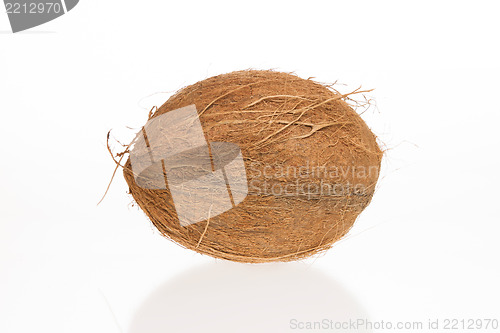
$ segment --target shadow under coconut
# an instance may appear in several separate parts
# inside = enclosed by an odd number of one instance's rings
[[[268,333],[299,331],[328,331],[343,332],[348,330],[320,327],[316,329],[306,329],[307,322],[316,322],[325,323],[354,321],[368,317],[362,306],[338,283],[320,270],[297,263],[250,265],[226,262],[216,262],[187,271],[168,281],[149,295],[136,313],[129,328],[128,333],[209,332],[223,333],[228,332],[259,332]],[[304,325],[303,329],[299,329],[300,325]]]

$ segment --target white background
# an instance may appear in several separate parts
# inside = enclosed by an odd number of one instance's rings
[[[22,33],[12,35],[6,14],[0,12],[0,332],[292,332],[289,320],[308,321],[368,318],[373,321],[423,321],[426,328],[427,320],[500,318],[500,242],[498,129],[500,117],[499,9],[495,2],[356,2],[265,2],[111,1],[83,0],[71,12],[51,22]],[[348,236],[323,255],[296,263],[256,265],[244,265],[220,261],[186,250],[159,236],[142,212],[134,207],[120,172],[103,204],[96,206],[115,168],[104,146],[108,129],[125,142],[129,134],[145,123],[150,106],[162,104],[176,89],[216,74],[247,68],[293,71],[303,78],[313,77],[322,82],[340,81],[339,90],[346,92],[361,86],[375,89],[371,94],[378,106],[362,115],[387,149],[377,193]]]

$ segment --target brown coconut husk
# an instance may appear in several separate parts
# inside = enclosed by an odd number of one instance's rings
[[[130,159],[125,163],[123,171],[131,195],[162,235],[186,248],[215,257],[234,261],[255,263],[277,261],[289,261],[307,257],[329,248],[349,231],[359,214],[369,203],[375,190],[382,154],[374,135],[360,117],[347,102],[350,95],[364,92],[359,90],[343,95],[328,87],[309,79],[302,79],[292,74],[270,71],[244,70],[212,77],[179,90],[160,107],[149,114],[150,119],[179,108],[195,104],[208,142],[232,142],[240,147],[249,179],[272,186],[285,186],[305,177],[310,184],[318,185],[327,177],[330,183],[345,184],[350,182],[363,185],[364,191],[349,188],[340,195],[298,192],[294,196],[264,193],[252,187],[243,202],[227,212],[187,226],[180,225],[169,190],[154,190],[142,188],[135,181]],[[361,177],[353,172],[328,175],[311,172],[311,166],[324,166],[327,170],[353,168],[377,171]],[[268,176],[272,171],[294,170],[300,173],[287,172],[270,178],[258,173],[267,166]]]

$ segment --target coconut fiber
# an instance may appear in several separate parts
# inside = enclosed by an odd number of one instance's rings
[[[372,199],[379,173],[382,155],[375,136],[352,107],[351,96],[364,91],[357,90],[349,94],[341,94],[331,87],[292,74],[270,71],[245,70],[211,77],[179,90],[160,107],[149,112],[149,120],[173,110],[195,104],[207,142],[227,142],[235,144],[240,148],[246,171],[244,175],[248,183],[248,193],[242,202],[215,217],[208,214],[205,220],[183,226],[179,222],[170,189],[148,189],[136,183],[130,158],[123,166],[123,173],[134,200],[162,235],[184,247],[213,257],[242,262],[292,261],[313,255],[329,248],[349,231],[357,217]]]

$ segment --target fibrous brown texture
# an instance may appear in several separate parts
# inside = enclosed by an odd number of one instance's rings
[[[208,142],[232,142],[240,147],[246,168],[249,194],[239,205],[221,214],[187,226],[180,225],[169,190],[153,190],[140,187],[135,181],[129,158],[124,167],[124,176],[134,199],[162,235],[189,249],[215,257],[242,262],[290,261],[306,257],[327,249],[348,232],[358,215],[369,203],[375,190],[382,154],[375,137],[361,118],[346,102],[347,96],[316,82],[300,78],[292,74],[270,71],[246,70],[215,76],[181,89],[150,115],[150,119],[179,108],[195,104]]]

